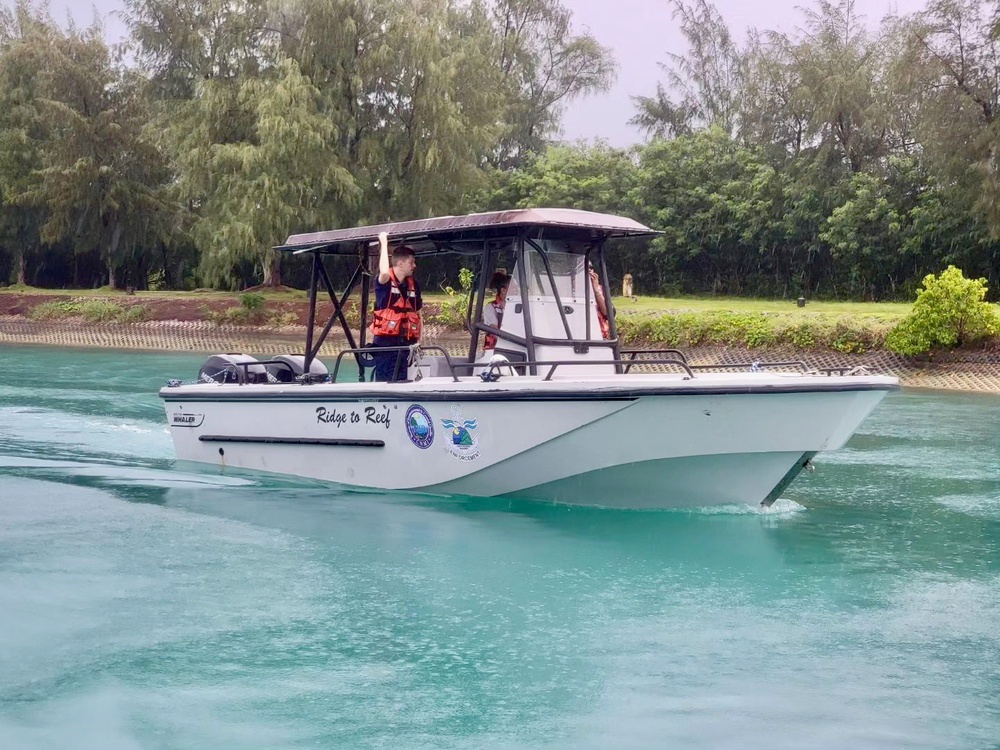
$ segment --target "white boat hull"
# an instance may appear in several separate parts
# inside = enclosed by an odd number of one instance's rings
[[[289,474],[363,487],[480,496],[508,495],[579,504],[636,509],[772,501],[813,453],[840,448],[888,391],[897,388],[895,379],[872,376],[835,377],[765,373],[703,374],[689,381],[675,375],[636,375],[560,381],[511,376],[493,384],[467,377],[457,384],[446,378],[430,378],[414,383],[384,384],[348,383],[309,385],[187,385],[161,390],[178,458],[226,467]]]

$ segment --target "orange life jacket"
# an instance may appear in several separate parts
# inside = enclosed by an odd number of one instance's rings
[[[611,338],[610,329],[610,323],[606,315],[603,314],[598,307],[598,316],[601,333],[603,339],[607,340]]]
[[[421,333],[421,315],[416,309],[416,286],[412,276],[407,276],[405,294],[401,289],[393,271],[390,268],[390,289],[388,307],[374,310],[371,330],[372,336],[402,336],[408,341],[418,341]]]

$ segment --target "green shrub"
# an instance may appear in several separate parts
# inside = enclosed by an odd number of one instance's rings
[[[791,343],[798,348],[807,349],[814,348],[817,343],[817,327],[814,321],[802,321],[791,330]]]
[[[209,320],[217,325],[234,325],[249,326],[262,325],[267,323],[269,317],[266,311],[259,309],[251,309],[242,306],[238,307],[233,307],[220,311],[214,311],[208,310],[207,313]]]
[[[29,318],[40,321],[73,318],[80,318],[90,323],[119,323],[128,324],[142,321],[148,317],[149,309],[139,304],[123,305],[113,301],[96,299],[70,300],[47,302],[35,306],[28,313]]]
[[[938,276],[928,274],[923,281],[923,288],[918,290],[912,312],[887,334],[886,343],[889,350],[906,355],[926,354],[934,349],[948,349],[968,345],[992,336],[1000,329],[1000,319],[994,306],[984,301],[987,290],[985,279],[967,279],[959,268],[950,266]]]
[[[247,292],[242,294],[240,302],[243,309],[250,311],[256,311],[263,310],[266,301],[264,295],[256,292]]]
[[[71,301],[53,301],[41,303],[33,307],[28,311],[27,316],[33,320],[44,321],[68,318],[75,314],[75,304]]]
[[[466,326],[469,301],[472,293],[472,285],[474,277],[473,271],[466,268],[461,268],[459,274],[460,289],[456,290],[449,286],[444,289],[449,298],[441,304],[440,310],[437,314],[428,316],[429,322],[440,324],[450,328],[464,329]]]
[[[147,320],[149,316],[149,308],[144,305],[139,304],[125,305],[117,317],[116,322],[128,324],[141,322]]]
[[[264,326],[281,327],[295,325],[298,320],[298,315],[291,311],[282,313],[270,311],[266,308],[266,300],[264,296],[255,292],[248,292],[240,296],[240,306],[232,307],[219,311],[214,311],[206,306],[202,306],[202,312],[208,320],[216,325]]]
[[[284,313],[277,313],[270,315],[269,324],[276,327],[282,327],[295,325],[298,320],[298,315],[294,312],[289,311]]]
[[[95,299],[76,303],[76,313],[86,321],[92,323],[99,323],[114,322],[123,310],[121,306],[113,302],[103,300]]]

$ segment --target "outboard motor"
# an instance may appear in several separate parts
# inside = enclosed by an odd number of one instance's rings
[[[267,381],[273,383],[279,383],[294,382],[304,374],[305,355],[278,355],[272,358],[272,363],[265,364]],[[328,376],[328,368],[319,360],[314,357],[310,364],[309,372],[311,380],[316,381],[326,380]]]
[[[267,382],[267,374],[264,366],[259,364],[251,364],[247,366],[247,363],[257,363],[257,359],[249,355],[235,353],[211,355],[205,362],[200,369],[198,377],[199,382],[208,383],[258,383]]]

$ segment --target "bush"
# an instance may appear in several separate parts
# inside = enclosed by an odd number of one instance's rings
[[[40,321],[44,321],[62,319],[75,315],[76,305],[71,301],[53,301],[38,304],[30,309],[27,314],[30,319]]]
[[[137,304],[123,305],[112,301],[97,299],[70,300],[47,302],[35,306],[28,313],[29,318],[40,321],[80,318],[90,323],[121,323],[126,324],[140,322],[147,319],[149,311],[144,305]]]
[[[923,289],[918,290],[912,312],[890,331],[886,339],[887,348],[897,353],[907,355],[925,354],[934,349],[948,349],[969,345],[994,335],[1000,328],[1000,319],[994,306],[984,301],[987,290],[986,279],[966,279],[960,269],[950,265],[940,276],[928,275],[923,279]]]
[[[824,316],[811,316],[804,319],[799,315],[723,312],[685,312],[664,314],[630,313],[619,315],[617,321],[620,338],[627,344],[654,344],[659,347],[688,347],[707,344],[745,347],[749,349],[780,345],[790,345],[800,349],[820,349],[827,348],[846,353],[861,353],[882,347],[889,323],[877,318],[855,318],[847,316],[836,319]]]
[[[241,295],[241,307],[246,310],[251,311],[258,311],[263,309],[265,304],[265,298],[262,294],[254,292],[248,292]]]
[[[86,321],[92,323],[100,323],[115,322],[120,314],[124,311],[123,307],[113,302],[96,299],[77,303],[77,314]]]
[[[430,322],[440,324],[450,328],[465,329],[469,302],[472,292],[472,285],[474,277],[473,271],[463,267],[459,272],[460,290],[456,290],[449,286],[444,290],[450,298],[442,303],[440,310],[437,314],[428,316]]]

